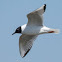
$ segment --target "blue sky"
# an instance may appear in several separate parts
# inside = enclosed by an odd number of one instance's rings
[[[0,0],[0,62],[62,62],[62,0]],[[48,34],[40,35],[36,40],[33,45],[32,49],[30,51],[26,56],[25,58],[22,58],[19,53],[19,36],[22,34],[15,34],[13,37],[12,34],[15,30],[16,28],[22,25],[27,23],[28,20],[26,16],[29,12],[31,12],[36,9],[43,5],[44,4],[48,5],[47,6],[46,11],[44,14],[44,25],[49,26],[47,27],[53,28],[60,29],[60,34]]]

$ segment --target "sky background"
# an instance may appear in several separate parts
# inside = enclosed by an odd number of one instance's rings
[[[62,0],[0,0],[0,62],[62,62]],[[20,55],[19,50],[19,38],[21,34],[16,34],[12,36],[12,34],[15,30],[17,27],[22,26],[22,25],[27,23],[28,19],[27,19],[26,15],[31,12],[42,6],[44,4],[48,5],[47,6],[46,10],[44,14],[44,25],[49,26],[47,27],[53,28],[60,29],[60,33],[58,34],[44,34],[39,36],[35,41],[32,48],[28,54],[27,53],[26,57],[22,58]]]

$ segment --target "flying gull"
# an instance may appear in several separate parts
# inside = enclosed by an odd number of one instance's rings
[[[22,57],[25,57],[28,52],[29,52],[32,47],[34,41],[38,36],[38,35],[42,34],[51,33],[59,33],[59,30],[57,29],[53,29],[49,28],[44,25],[43,24],[43,13],[45,12],[46,8],[46,4],[43,5],[43,6],[36,10],[28,14],[27,13],[28,23],[21,26],[17,28],[13,34],[12,35],[16,33],[21,33],[22,34],[19,39],[19,50]]]

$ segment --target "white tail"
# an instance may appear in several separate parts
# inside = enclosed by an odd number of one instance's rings
[[[54,32],[55,33],[57,34],[61,32],[60,31],[59,29],[52,29]]]

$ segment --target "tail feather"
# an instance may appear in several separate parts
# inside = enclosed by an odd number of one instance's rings
[[[55,32],[53,33],[59,34],[60,32],[60,30],[58,29],[51,29]]]

